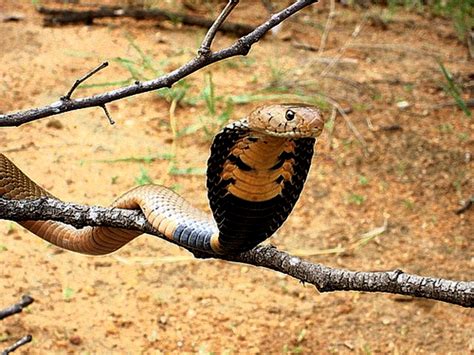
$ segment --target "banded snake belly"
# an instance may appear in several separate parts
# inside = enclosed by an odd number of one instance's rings
[[[119,197],[111,206],[128,209],[140,209],[153,227],[167,238],[188,249],[221,254],[238,253],[251,249],[272,235],[284,222],[292,210],[303,188],[311,163],[316,137],[320,135],[324,126],[324,121],[319,110],[315,107],[296,104],[275,104],[257,108],[245,118],[227,125],[215,136],[211,148],[207,171],[207,187],[212,216],[194,207],[182,197],[168,188],[157,185],[148,185],[136,187]],[[91,255],[109,254],[143,233],[138,231],[104,227],[87,227],[80,229],[57,221],[21,221],[20,224],[33,233],[55,245],[68,250]],[[0,153],[0,197],[10,199],[33,199],[53,196],[30,179],[7,158]]]

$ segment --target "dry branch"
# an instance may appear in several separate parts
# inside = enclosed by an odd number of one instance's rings
[[[388,272],[354,272],[311,263],[268,246],[258,246],[252,250],[238,255],[226,256],[202,253],[190,250],[197,258],[218,258],[277,270],[304,282],[311,283],[321,292],[344,290],[353,290],[371,292],[384,292],[423,297],[469,307],[474,307],[474,282],[455,281],[407,274],[399,270]],[[88,107],[102,107],[105,111],[107,103],[134,95],[166,87],[170,87],[179,80],[211,64],[233,56],[246,55],[254,43],[258,41],[272,28],[303,8],[317,2],[316,0],[299,0],[280,12],[275,14],[267,21],[236,41],[233,45],[216,52],[208,51],[216,32],[210,30],[208,40],[203,41],[205,49],[200,51],[196,57],[176,70],[153,80],[142,82],[137,82],[132,85],[92,96],[74,99],[68,95],[49,105],[9,114],[0,115],[0,126],[16,126],[42,118]],[[162,237],[147,221],[140,211],[118,209],[65,203],[54,199],[44,199],[25,201],[0,199],[0,218],[18,221],[27,220],[56,220],[79,227],[88,226],[107,226],[138,230]],[[216,21],[216,27],[223,27]]]
[[[34,302],[34,300],[31,296],[27,295],[23,295],[21,299],[18,303],[8,307],[2,310],[0,310],[0,320],[1,320],[15,314],[22,312],[23,309]]]
[[[18,112],[0,115],[0,127],[17,126],[42,118],[80,109],[94,107],[98,107],[103,108],[107,103],[131,96],[155,90],[166,87],[170,87],[179,80],[213,63],[235,56],[248,54],[253,44],[257,42],[271,29],[279,24],[284,20],[304,8],[319,1],[317,0],[298,0],[283,10],[271,16],[269,20],[257,27],[250,33],[240,38],[230,46],[215,52],[211,52],[204,54],[199,54],[187,63],[171,72],[155,79],[143,82],[137,82],[128,86],[91,96],[75,99],[61,99],[49,105]]]
[[[178,22],[187,25],[208,28],[212,26],[214,20],[190,15],[163,10],[155,8],[153,9],[125,8],[101,6],[100,8],[93,10],[75,10],[55,9],[44,7],[38,7],[37,11],[45,16],[43,22],[45,26],[56,26],[72,24],[83,24],[92,25],[95,19],[112,18],[132,18],[136,20],[152,20],[161,21],[166,20],[174,22]],[[238,36],[242,36],[251,32],[254,28],[250,25],[228,22],[219,27],[220,32],[234,34]]]
[[[27,306],[34,302],[34,300],[31,296],[27,295],[23,295],[21,299],[18,303],[1,310],[0,311],[0,320],[21,312]],[[32,336],[28,334],[28,335],[24,336],[11,345],[0,352],[1,355],[7,355],[16,350],[20,347],[32,341]]]
[[[198,258],[215,258],[258,266],[278,271],[315,286],[319,292],[348,291],[383,292],[427,298],[468,307],[474,307],[474,282],[457,281],[407,274],[400,270],[381,272],[357,272],[329,267],[319,264],[312,263],[278,250],[271,246],[258,246],[250,251],[236,255],[219,255],[202,253],[194,250],[189,250]],[[55,220],[70,224],[76,227],[90,226],[108,226],[139,230],[170,241],[155,231],[140,211],[79,205],[48,198],[34,200],[12,200],[0,199],[0,218],[18,221],[31,220]]]
[[[32,341],[32,336],[30,335],[26,335],[18,340],[13,344],[7,348],[3,350],[0,354],[3,355],[7,355],[13,352],[22,346]]]

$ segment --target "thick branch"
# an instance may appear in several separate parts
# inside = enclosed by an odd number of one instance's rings
[[[210,19],[158,9],[121,8],[102,6],[99,9],[83,11],[58,9],[53,9],[45,7],[39,7],[38,12],[45,15],[44,24],[48,26],[52,26],[72,24],[79,24],[83,23],[89,25],[93,23],[94,19],[123,17],[132,18],[136,20],[156,20],[158,21],[167,20],[175,22],[179,22],[185,25],[195,26],[207,28],[211,27],[214,21]],[[219,27],[219,31],[226,33],[232,33],[238,36],[242,36],[252,31],[253,27],[248,25],[237,23],[226,23]]]
[[[356,272],[332,268],[319,264],[312,263],[278,250],[270,246],[258,246],[252,250],[238,255],[227,256],[203,254],[193,252],[197,257],[206,258],[216,258],[263,267],[282,272],[303,282],[313,284],[320,292],[341,291],[348,291],[383,292],[421,297],[457,304],[466,307],[474,307],[474,282],[457,281],[406,274],[399,270],[384,272]],[[71,224],[77,227],[89,225],[96,225],[135,229],[165,238],[156,233],[140,212],[113,208],[107,208],[66,203],[53,199],[43,199],[27,201],[0,199],[0,218],[18,221],[25,220],[56,220]]]
[[[138,94],[166,87],[170,87],[179,80],[211,64],[233,56],[244,55],[248,54],[252,45],[262,38],[264,34],[287,18],[305,7],[317,2],[317,0],[298,0],[285,9],[274,15],[267,21],[256,28],[250,33],[240,38],[231,46],[207,55],[198,55],[187,63],[175,70],[158,78],[149,81],[141,82],[137,82],[132,85],[113,90],[103,93],[87,97],[67,100],[59,100],[49,105],[24,111],[0,115],[0,127],[11,126],[16,126],[42,118],[51,116],[75,110],[92,107],[102,107],[107,103]]]

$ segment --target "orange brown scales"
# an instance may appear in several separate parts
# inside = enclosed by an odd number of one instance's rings
[[[274,168],[279,162],[279,156],[284,152],[290,152],[294,151],[294,144],[286,139],[279,137],[268,137],[260,136],[257,140],[247,145],[244,149],[232,149],[231,154],[242,161],[250,169],[244,169],[240,168],[235,164],[228,160],[224,164],[223,171],[220,177],[224,180],[231,180],[230,184],[227,186],[227,190],[235,196],[248,201],[263,201],[268,200],[281,193],[284,186],[282,181],[290,181],[293,171],[292,166],[294,159],[285,160],[279,168]]]
[[[208,163],[207,185],[211,208],[220,232],[219,238],[214,241],[214,249],[224,253],[244,251],[256,245],[270,236],[286,220],[301,192],[310,166],[315,139],[323,130],[324,122],[317,108],[291,104],[264,106],[253,111],[248,118],[229,125],[215,137],[211,150],[211,157]]]
[[[218,253],[238,253],[252,248],[271,235],[288,217],[302,190],[311,162],[315,139],[323,130],[324,121],[316,108],[297,104],[263,106],[253,111],[248,117],[227,126],[214,138],[208,163],[207,182],[209,201],[214,218],[200,210],[166,187],[155,185],[140,186],[124,194],[113,203],[113,207],[141,210],[151,225],[168,239],[189,249]],[[63,223],[51,221],[25,221],[20,224],[44,239],[62,248],[91,255],[112,253],[142,233],[138,231],[104,227],[87,227],[79,229]],[[32,181],[4,156],[0,153],[0,197],[10,199],[29,199],[53,196]]]

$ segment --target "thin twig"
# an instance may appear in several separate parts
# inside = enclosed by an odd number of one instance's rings
[[[112,255],[112,257],[119,262],[128,265],[159,265],[175,263],[180,263],[184,262],[186,263],[195,262],[199,260],[190,255],[167,256],[157,257],[156,256],[145,258],[147,257],[122,257],[116,254]]]
[[[211,51],[211,45],[216,35],[218,30],[222,24],[232,11],[238,4],[240,0],[229,0],[227,4],[209,29],[204,38],[198,51],[198,55],[208,55]]]
[[[335,107],[333,105],[331,112],[330,118],[328,120],[326,124],[327,125],[329,124],[330,129],[327,130],[328,134],[326,135],[328,136],[327,143],[327,147],[330,149],[332,149],[332,143],[333,135],[335,127],[335,121],[337,113],[337,111]]]
[[[271,0],[261,0],[261,2],[265,8],[267,10],[268,14],[272,14],[274,11],[274,7]]]
[[[19,348],[20,347],[32,341],[32,336],[28,334],[20,339],[16,342],[1,352],[1,355],[7,355],[13,352]]]
[[[70,100],[71,96],[77,87],[82,83],[99,71],[107,67],[109,64],[108,62],[104,62],[98,66],[94,69],[89,72],[82,77],[76,80],[75,82],[67,94],[60,99],[62,100]]]
[[[455,212],[458,216],[459,215],[465,212],[474,205],[474,195],[472,196],[466,200],[462,207],[456,210]]]
[[[420,49],[416,48],[413,46],[398,44],[385,43],[377,44],[369,43],[371,44],[365,43],[348,43],[346,47],[352,48],[373,50],[374,49],[378,50],[397,51],[416,54],[422,56],[429,56],[433,57],[437,59],[446,57],[440,53],[440,52],[433,48],[428,48],[424,46]]]
[[[12,315],[22,312],[23,309],[29,305],[34,302],[34,300],[31,296],[27,295],[23,295],[21,299],[18,303],[6,308],[2,310],[0,310],[0,320],[1,320]]]
[[[431,106],[430,109],[438,109],[446,107],[454,106],[458,106],[459,104],[455,101],[447,101],[449,102],[444,102],[434,105]],[[470,108],[474,107],[474,99],[468,99],[464,101],[465,105]]]
[[[329,97],[325,96],[324,95],[325,100],[335,107],[345,121],[347,125],[361,145],[365,154],[368,154],[367,145],[367,144],[364,138],[348,116],[345,111],[339,104],[339,103]]]
[[[326,68],[319,75],[323,77],[330,72],[333,67],[337,64],[339,60],[343,55],[346,50],[352,41],[354,39],[359,35],[364,24],[365,24],[366,18],[364,17],[362,21],[358,24],[355,27],[350,37],[338,51],[338,54],[334,57],[333,61],[326,66]]]
[[[213,63],[235,56],[248,54],[253,44],[259,41],[268,31],[276,26],[286,19],[302,9],[319,1],[317,0],[298,0],[286,8],[270,17],[270,19],[260,25],[248,34],[240,38],[230,46],[219,51],[210,53],[208,56],[197,56],[185,64],[171,72],[155,79],[143,82],[139,85],[135,84],[87,97],[77,99],[61,100],[45,106],[7,114],[0,115],[0,127],[13,126],[18,126],[42,118],[80,109],[94,107],[100,107],[107,103],[131,96],[165,87],[170,87],[175,83],[181,79]]]
[[[460,305],[467,307],[474,307],[474,282],[457,281],[406,274],[399,270],[388,272],[357,272],[333,268],[303,260],[295,256],[278,250],[271,246],[259,246],[247,252],[236,255],[227,255],[205,254],[201,252],[190,250],[197,258],[214,258],[243,263],[267,268],[281,272],[293,277],[303,282],[312,284],[321,292],[340,291],[347,290],[371,292],[384,292],[422,297]],[[138,230],[155,235],[169,242],[173,242],[156,232],[140,211],[98,207],[66,203],[52,198],[33,200],[9,200],[0,198],[0,218],[15,220],[57,220],[77,227],[89,225],[94,226],[98,225]]]
[[[335,14],[335,0],[330,0],[330,9],[325,26],[323,34],[321,38],[320,45],[318,52],[318,54],[321,54],[325,49],[325,48],[329,33],[332,23],[332,19],[334,18]]]
[[[115,122],[112,118],[105,104],[104,104],[102,105],[101,106],[101,107],[105,113],[106,116],[110,124],[113,125],[115,124]]]

